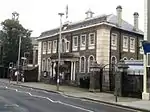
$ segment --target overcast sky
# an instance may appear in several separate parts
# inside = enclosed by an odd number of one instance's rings
[[[89,8],[95,13],[94,16],[100,15],[103,14],[112,14],[110,13],[116,14],[116,6],[121,5],[123,9],[123,13],[122,15],[124,20],[128,21],[129,23],[133,24],[133,13],[138,11],[139,15],[139,27],[142,31],[144,28],[144,0],[1,0],[0,13],[0,22],[1,22],[6,19],[12,17],[12,12],[17,11],[20,15],[19,19],[21,24],[26,28],[33,30],[32,36],[38,36],[44,31],[49,30],[53,28],[59,27],[59,18],[58,13],[61,12],[65,12],[66,5],[68,4],[69,17],[69,21],[73,22],[76,21],[85,19],[86,16],[85,13]],[[65,15],[62,20],[65,21]]]

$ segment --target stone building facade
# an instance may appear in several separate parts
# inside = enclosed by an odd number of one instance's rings
[[[112,14],[108,15],[101,15],[93,18],[93,13],[90,11],[86,12],[87,16],[85,20],[79,22],[73,23],[64,24],[62,30],[62,39],[61,43],[62,47],[61,56],[61,64],[65,66],[68,69],[64,71],[62,76],[65,81],[72,82],[79,82],[79,78],[87,78],[90,72],[89,68],[92,62],[92,61],[96,60],[98,64],[105,65],[109,65],[105,68],[110,68],[110,64],[119,62],[120,59],[129,60],[142,60],[143,51],[141,47],[141,42],[143,39],[143,33],[138,27],[138,13],[134,13],[134,24],[133,26],[127,22],[122,19],[122,6],[116,7],[117,15]],[[49,82],[49,78],[50,79],[56,76],[55,67],[58,60],[58,44],[59,32],[59,28],[58,28],[43,32],[38,39],[38,55],[39,75],[38,80],[43,81]]]

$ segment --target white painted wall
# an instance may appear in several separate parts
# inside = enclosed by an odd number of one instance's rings
[[[39,68],[38,75],[38,81],[40,81],[41,71],[41,54],[42,46],[42,42],[40,40],[38,43],[38,64]]]
[[[110,55],[109,51],[110,53],[110,27],[103,26],[101,27],[97,30],[97,38],[96,45],[97,43],[96,54],[96,59],[99,64],[105,64],[103,65],[109,64],[109,60]],[[106,66],[108,68],[110,67],[108,66],[110,65]]]

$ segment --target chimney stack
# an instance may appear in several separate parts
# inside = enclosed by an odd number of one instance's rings
[[[138,12],[136,12],[133,14],[134,18],[134,30],[137,31],[139,30],[138,26],[139,16]]]
[[[117,13],[117,23],[118,27],[121,27],[122,25],[122,8],[119,4],[119,7],[118,5],[116,9]]]

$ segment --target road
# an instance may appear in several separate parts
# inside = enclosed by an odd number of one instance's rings
[[[119,107],[112,106],[95,102],[75,98],[67,97],[67,96],[55,93],[38,90],[30,88],[23,87],[14,85],[6,84],[0,82],[0,112],[136,112],[136,111]]]

